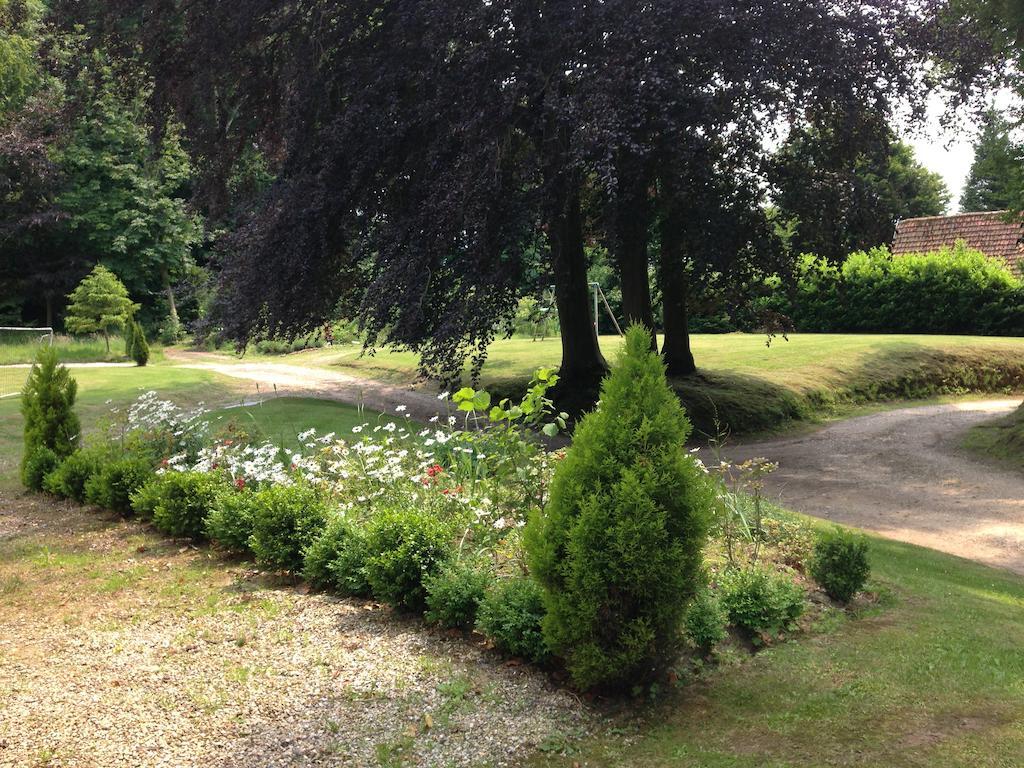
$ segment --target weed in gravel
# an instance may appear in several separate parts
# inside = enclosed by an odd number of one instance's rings
[[[11,595],[19,591],[25,587],[26,583],[18,574],[8,576],[0,577],[0,595]]]

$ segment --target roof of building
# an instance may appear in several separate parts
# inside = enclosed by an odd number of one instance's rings
[[[1003,259],[1011,266],[1018,270],[1024,269],[1021,239],[1024,234],[1020,221],[1006,221],[1007,211],[995,211],[906,219],[898,222],[892,249],[893,254],[934,252],[944,247],[952,246],[959,240],[989,256]]]

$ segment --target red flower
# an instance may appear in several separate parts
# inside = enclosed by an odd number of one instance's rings
[[[240,476],[235,480],[235,486],[240,490],[245,488],[246,483],[244,477]]]
[[[428,476],[432,478],[443,473],[444,471],[443,466],[436,464],[428,468],[427,472]]]

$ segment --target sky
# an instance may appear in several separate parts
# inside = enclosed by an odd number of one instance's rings
[[[941,97],[935,96],[929,100],[927,119],[924,126],[913,132],[903,131],[905,140],[913,146],[918,160],[927,168],[942,175],[951,193],[950,214],[959,211],[959,201],[974,158],[973,144],[978,132],[976,121],[965,112],[953,127],[943,129],[940,121],[945,109]],[[993,102],[998,109],[1005,109],[1011,105],[1012,99],[1008,92],[996,93]]]

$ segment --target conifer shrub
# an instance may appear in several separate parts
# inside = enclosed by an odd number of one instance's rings
[[[436,573],[428,577],[424,583],[426,594],[426,607],[425,618],[428,622],[437,624],[445,628],[471,629],[476,622],[478,610],[487,590],[494,580],[494,576],[484,563],[470,560],[463,560],[456,562],[449,562]]]
[[[420,612],[424,609],[426,594],[424,580],[440,569],[450,555],[451,526],[442,521],[430,508],[406,508],[396,507],[382,509],[369,523],[366,533],[364,570],[368,584],[374,597],[399,609]]]
[[[43,489],[49,493],[81,503],[86,502],[86,485],[93,476],[99,474],[110,457],[110,450],[105,446],[100,445],[77,449],[62,461],[43,479]]]
[[[133,340],[130,356],[137,366],[142,367],[147,364],[150,356],[150,349],[143,329],[139,323],[133,320],[128,324],[132,329],[131,333]]]
[[[128,319],[125,324],[124,338],[125,346],[125,356],[130,359],[134,360],[135,348],[135,331],[136,325],[134,319]]]
[[[549,658],[550,650],[545,639],[546,634],[542,624],[546,613],[544,595],[540,586],[532,578],[520,577],[499,580],[488,589],[478,607],[476,629],[493,642],[495,648],[509,655],[523,658],[541,664]]]
[[[35,455],[44,449],[52,453],[58,462],[68,456],[79,446],[81,426],[73,407],[77,396],[77,384],[65,366],[59,364],[56,350],[46,346],[39,351],[21,394],[21,412],[24,418],[24,447],[21,468],[23,484],[36,491],[41,485],[39,478],[50,463],[48,456]]]
[[[154,474],[152,463],[144,458],[129,455],[104,462],[98,472],[89,477],[85,484],[85,497],[88,502],[117,512],[123,515],[128,515],[132,513],[131,495],[144,485]]]
[[[701,551],[706,537],[713,500],[712,486],[685,448],[691,425],[667,381],[662,360],[650,351],[651,339],[645,328],[634,326],[627,333],[624,347],[601,391],[600,407],[580,420],[571,449],[555,471],[549,505],[528,522],[525,541],[531,571],[544,588],[547,611],[543,631],[550,650],[563,657],[575,683],[582,688],[631,685],[649,680],[670,660],[678,645],[682,618],[688,603],[701,586]]]
[[[249,539],[249,544],[258,564],[265,568],[298,573],[302,571],[307,548],[317,539],[324,529],[330,516],[330,506],[320,492],[309,486],[297,484],[288,486],[280,485],[266,487],[256,492],[253,498],[254,513],[252,534]]]
[[[829,596],[840,602],[846,603],[863,588],[870,573],[870,566],[868,562],[868,543],[866,537],[835,526],[833,530],[819,533],[809,565],[810,574]]]
[[[230,488],[218,495],[206,519],[206,533],[208,538],[223,549],[236,554],[244,554],[250,551],[249,542],[254,528],[256,509],[256,501],[255,492],[251,490]]]

